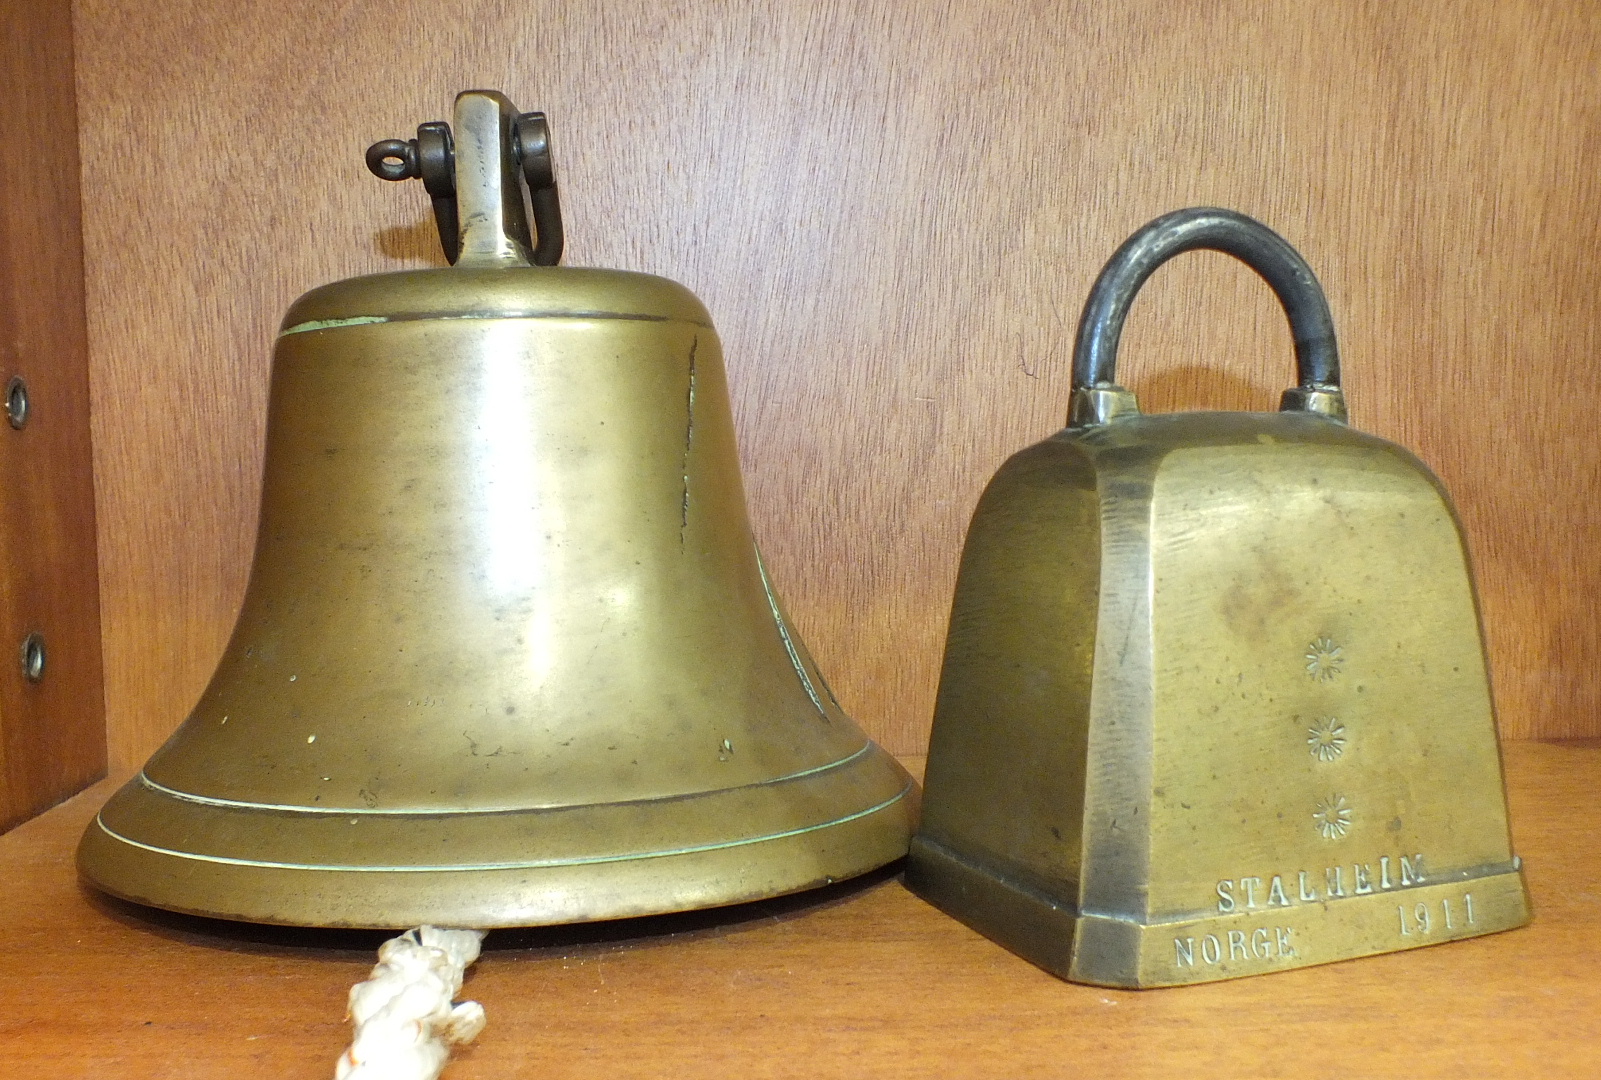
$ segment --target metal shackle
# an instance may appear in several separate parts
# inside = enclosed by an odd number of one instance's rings
[[[1339,359],[1332,319],[1323,290],[1305,260],[1287,241],[1262,223],[1235,211],[1205,207],[1180,210],[1158,217],[1132,235],[1112,256],[1098,277],[1081,315],[1073,361],[1073,407],[1069,422],[1076,426],[1105,422],[1118,415],[1138,412],[1133,395],[1115,383],[1116,356],[1124,323],[1137,292],[1159,266],[1178,255],[1193,250],[1213,250],[1233,255],[1268,282],[1288,317],[1294,341],[1298,385],[1284,392],[1280,409],[1315,412],[1343,422],[1346,413],[1340,386]]]
[[[504,223],[515,263],[555,267],[560,261],[565,243],[553,162],[549,125],[544,112],[518,113],[509,100],[495,91],[468,91],[457,98],[498,106],[498,110],[472,109],[456,117],[460,134],[487,137],[492,163],[476,162],[474,175],[481,179],[504,171],[505,157],[526,183],[532,216],[533,234],[522,208],[513,208]],[[473,202],[476,192],[462,192],[457,184],[458,160],[457,137],[448,123],[437,121],[421,124],[413,140],[388,139],[370,145],[364,156],[368,168],[375,176],[392,182],[420,177],[431,199],[442,248],[448,262],[455,266],[462,253],[463,224],[482,232],[485,226],[470,215],[464,223],[461,204]],[[516,184],[508,175],[501,175],[498,182]]]

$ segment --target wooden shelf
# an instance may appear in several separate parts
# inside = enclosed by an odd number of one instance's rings
[[[892,871],[817,893],[735,909],[601,926],[499,933],[469,977],[466,991],[489,1011],[487,1031],[446,1070],[446,1080],[659,1077],[1297,1077],[1595,1076],[1601,1061],[1601,856],[1587,809],[1601,786],[1601,743],[1508,743],[1505,752],[1516,845],[1524,860],[1537,914],[1529,928],[1441,947],[1198,987],[1140,992],[1109,991],[1059,982],[946,917],[905,891]],[[0,1071],[9,1077],[327,1078],[347,1039],[342,1017],[347,988],[364,978],[380,935],[248,927],[154,913],[93,895],[76,882],[72,859],[78,835],[117,781],[108,781],[0,838],[0,957]]]

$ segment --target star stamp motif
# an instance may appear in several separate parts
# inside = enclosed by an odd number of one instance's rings
[[[1304,656],[1306,663],[1305,669],[1309,676],[1318,681],[1325,682],[1332,680],[1342,671],[1344,663],[1343,648],[1328,637],[1320,636],[1310,643]]]
[[[1345,726],[1335,717],[1326,717],[1319,720],[1312,726],[1307,728],[1308,737],[1307,741],[1311,754],[1319,760],[1326,762],[1332,761],[1341,756],[1346,745]]]
[[[1346,798],[1342,795],[1334,794],[1319,802],[1312,815],[1314,824],[1321,836],[1330,841],[1344,837],[1350,830],[1353,812]]]

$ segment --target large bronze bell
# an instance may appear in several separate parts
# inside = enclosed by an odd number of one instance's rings
[[[604,919],[728,904],[807,888],[865,872],[905,853],[917,797],[910,777],[844,715],[782,610],[749,532],[719,342],[703,306],[679,284],[639,273],[554,267],[561,241],[545,121],[489,91],[459,96],[453,125],[423,125],[415,142],[378,144],[368,163],[390,179],[420,174],[433,198],[452,267],[342,280],[301,297],[287,313],[274,358],[258,543],[242,614],[214,677],[187,721],[91,823],[78,853],[82,874],[100,889],[143,904],[238,920],[323,926],[526,925]],[[522,184],[529,182],[538,243],[529,227]]]
[[[1240,214],[1203,208],[1159,217],[1120,248],[1098,278],[1079,327],[1069,427],[1006,461],[984,493],[972,521],[959,573],[927,767],[923,818],[908,861],[907,883],[921,895],[1044,968],[1076,981],[1132,988],[1201,982],[1420,946],[1519,926],[1530,917],[1519,863],[1511,850],[1495,726],[1473,586],[1461,531],[1439,481],[1407,450],[1347,427],[1332,322],[1320,286],[1302,258],[1278,235]],[[1276,414],[1192,413],[1146,416],[1115,379],[1114,362],[1123,321],[1140,286],[1167,258],[1203,247],[1238,256],[1270,282],[1290,318],[1300,375]]]

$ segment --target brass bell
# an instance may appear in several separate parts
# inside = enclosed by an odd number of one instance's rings
[[[91,823],[78,852],[82,874],[99,889],[140,903],[228,919],[320,926],[529,925],[614,918],[721,905],[789,892],[860,874],[904,854],[917,801],[911,778],[845,716],[782,610],[749,531],[719,341],[701,303],[679,284],[640,273],[555,267],[561,232],[543,115],[519,113],[500,93],[471,91],[457,97],[453,125],[425,124],[415,142],[377,144],[368,163],[389,179],[420,174],[430,190],[453,267],[361,277],[312,290],[288,310],[274,355],[257,551],[239,621],[213,679],[187,721]],[[538,237],[527,224],[526,181]]]
[[[1440,482],[1404,448],[1347,427],[1332,323],[1323,293],[1305,262],[1277,233],[1234,212],[1198,208],[1162,216],[1134,235],[1105,266],[1085,307],[1077,337],[1069,427],[1006,461],[981,498],[968,534],[956,588],[925,781],[923,817],[908,860],[907,883],[926,899],[1045,969],[1075,981],[1118,987],[1170,986],[1268,972],[1442,942],[1519,926],[1530,917],[1519,861],[1513,854],[1476,600],[1460,528]],[[1168,258],[1198,248],[1232,253],[1269,281],[1291,321],[1300,377],[1275,414],[1196,413],[1144,416],[1113,372],[1122,324],[1139,287]]]

